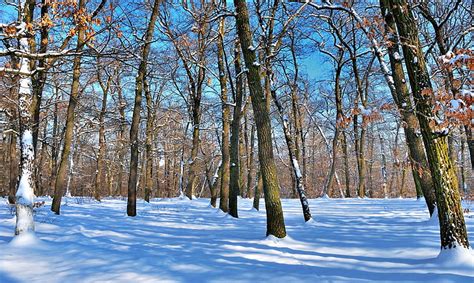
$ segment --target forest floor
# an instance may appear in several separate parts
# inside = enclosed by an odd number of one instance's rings
[[[36,211],[36,235],[12,240],[15,219],[6,203],[0,198],[0,282],[258,282],[389,282],[474,282],[474,251],[465,251],[462,258],[439,256],[439,229],[436,221],[430,220],[423,201],[412,199],[316,199],[310,201],[314,221],[304,223],[299,200],[282,200],[288,237],[282,240],[265,236],[266,227],[265,212],[252,210],[252,200],[239,199],[239,220],[208,206],[209,199],[188,200],[172,199],[155,199],[149,204],[139,200],[137,218],[126,217],[126,200],[108,199],[98,202],[85,198],[65,198],[60,217],[50,213],[50,199],[42,198],[47,204]],[[474,203],[463,203],[472,210],[466,217],[471,243],[474,244]]]

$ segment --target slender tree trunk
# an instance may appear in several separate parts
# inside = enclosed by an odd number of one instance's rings
[[[71,91],[67,110],[65,131],[64,138],[64,144],[55,184],[55,189],[53,201],[50,209],[57,214],[60,214],[61,199],[65,192],[68,159],[70,154],[73,135],[73,131],[75,123],[75,110],[80,94],[79,86],[80,88],[81,64],[82,55],[75,55],[73,62],[73,76],[71,86]],[[85,27],[79,25],[78,30],[78,36],[76,48],[76,52],[80,53],[83,49],[85,41]],[[85,8],[85,0],[80,0],[78,6],[81,10]]]
[[[259,208],[260,196],[263,190],[263,179],[262,179],[260,171],[259,170],[256,176],[256,182],[254,190],[253,208],[259,211]]]
[[[218,186],[220,183],[220,179],[222,176],[222,160],[221,160],[216,168],[216,170],[213,176],[210,188],[210,193],[211,197],[210,200],[210,204],[212,207],[216,207],[218,190]]]
[[[343,131],[342,142],[342,146],[344,162],[345,185],[345,197],[351,198],[350,187],[350,176],[349,161],[349,157],[347,147],[348,147],[347,142],[346,133],[347,132]]]
[[[242,0],[234,0],[234,4],[237,13],[236,18],[236,25],[247,69],[249,70],[247,74],[248,81],[257,131],[260,168],[262,176],[267,218],[267,236],[272,235],[279,238],[286,237],[286,231],[279,193],[279,185],[276,168],[273,155],[273,148],[271,136],[271,126],[269,112],[266,105],[266,101],[261,84],[260,72],[260,68],[256,62],[255,50],[251,48],[252,40],[249,20],[249,16],[246,1]]]
[[[110,87],[112,77],[109,77],[105,85],[101,79],[100,70],[98,70],[98,80],[101,87],[102,93],[102,103],[100,112],[99,117],[99,149],[97,159],[97,169],[96,173],[94,193],[93,192],[94,198],[98,201],[100,201],[100,196],[101,192],[100,188],[105,185],[105,174],[106,176],[104,165],[106,155],[106,151],[105,126],[105,118],[107,107],[107,98]],[[98,63],[99,66],[99,60]]]
[[[219,208],[224,212],[229,212],[229,192],[231,164],[230,162],[230,142],[229,138],[230,134],[230,109],[227,90],[227,80],[224,57],[224,47],[225,25],[225,19],[223,16],[219,22],[219,31],[217,43],[218,55],[219,82],[221,91],[222,113],[222,144],[221,148],[222,152],[222,170],[220,192],[220,199]],[[234,211],[230,212],[231,216],[237,217],[237,198],[235,198],[235,203],[232,204]],[[238,168],[238,164],[232,165]]]
[[[342,72],[342,68],[343,66],[342,62],[343,58],[343,53],[341,53],[338,59],[338,64],[336,69],[335,80],[335,93],[336,113],[336,117],[335,130],[334,137],[332,143],[332,153],[331,166],[327,181],[324,187],[323,191],[323,195],[327,195],[329,190],[333,184],[334,175],[336,171],[337,161],[337,151],[341,124],[343,116],[342,99],[342,94],[340,84],[340,76]]]
[[[19,169],[17,157],[17,136],[14,132],[9,135],[9,198],[14,200],[15,192],[17,188],[18,184],[18,169]],[[12,129],[16,130],[15,129],[15,123],[12,123]],[[16,120],[16,115],[11,119],[14,121]]]
[[[473,133],[472,127],[471,129],[470,125],[467,125],[464,127],[467,141],[469,151],[470,155],[471,165],[471,169],[474,170],[474,137],[472,131]]]
[[[242,88],[243,82],[240,63],[240,45],[237,40],[235,47],[235,59],[234,63],[235,67],[235,73],[238,74],[236,79],[235,98],[234,102],[235,104],[231,126],[231,136],[230,159],[230,186],[229,209],[229,214],[234,217],[238,218],[238,196],[241,189],[240,166],[240,146],[239,142],[240,136],[240,125],[242,113],[243,87]]]
[[[51,164],[50,168],[51,172],[50,176],[50,180],[49,184],[50,188],[54,188],[55,181],[56,177],[57,168],[58,146],[59,135],[58,132],[58,105],[57,100],[54,104],[53,122],[53,126],[51,151]],[[57,87],[56,90],[56,94],[57,96],[58,89]],[[56,96],[56,100],[60,97]]]
[[[145,152],[146,156],[145,181],[144,198],[146,202],[149,202],[153,187],[153,132],[154,120],[153,105],[152,98],[148,83],[148,80],[144,79],[144,90],[146,99],[147,117],[146,125]]]
[[[251,132],[250,137],[250,143],[248,156],[247,171],[247,195],[250,199],[251,194],[252,180],[252,172],[254,160],[254,154],[255,134],[255,126],[252,124],[250,132]]]
[[[402,43],[402,47],[404,55],[411,87],[416,105],[417,114],[434,183],[440,228],[441,249],[450,249],[459,246],[469,248],[469,244],[457,183],[457,178],[453,164],[449,157],[447,138],[445,134],[439,132],[430,125],[436,118],[433,112],[433,107],[431,99],[432,89],[430,78],[425,61],[418,35],[418,29],[411,10],[406,0],[391,0],[390,4]]]
[[[288,121],[285,119],[283,107],[280,103],[276,95],[275,91],[272,91],[272,96],[279,113],[283,126],[283,130],[289,154],[292,169],[294,174],[294,178],[296,182],[295,186],[302,206],[303,214],[305,222],[311,220],[311,214],[308,201],[306,196],[303,182],[303,178],[295,152],[296,151],[294,141],[291,134],[290,130],[288,126]]]
[[[382,162],[381,170],[382,180],[382,190],[383,188],[384,197],[386,198],[388,197],[387,192],[387,180],[388,176],[387,174],[386,157],[385,153],[384,140],[383,141],[382,136],[379,132],[379,137],[381,150]]]
[[[125,141],[126,129],[126,124],[125,111],[126,103],[123,97],[122,93],[122,89],[120,81],[119,76],[117,76],[117,80],[118,89],[117,87],[118,103],[118,109],[120,116],[120,126],[118,135],[117,139],[118,149],[118,159],[119,165],[118,163],[117,185],[116,194],[121,196],[125,196],[125,192],[123,190],[123,171],[126,150],[125,149],[126,145]]]
[[[465,170],[465,141],[462,137],[461,139],[461,144],[460,153],[459,151],[460,158],[459,158],[461,165],[460,163],[461,184],[460,188],[463,193],[464,197],[468,195],[468,188],[466,183]]]
[[[128,185],[127,216],[136,216],[136,200],[138,165],[139,151],[138,153],[139,142],[138,135],[140,123],[140,115],[141,111],[142,95],[147,68],[147,63],[153,37],[154,30],[159,8],[160,0],[154,0],[153,8],[147,28],[145,38],[145,42],[143,47],[136,79],[135,92],[135,102],[134,104],[132,121],[130,131],[131,154],[130,161],[130,169]]]

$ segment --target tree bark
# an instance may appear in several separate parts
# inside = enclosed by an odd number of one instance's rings
[[[70,155],[71,147],[73,136],[73,132],[75,124],[75,109],[79,98],[80,92],[79,88],[80,86],[81,64],[82,54],[74,55],[73,66],[73,74],[71,86],[71,91],[67,110],[63,149],[57,175],[56,176],[54,198],[50,209],[57,214],[60,214],[61,199],[65,192],[66,180],[69,155]],[[78,26],[78,35],[76,47],[76,52],[80,53],[83,49],[85,41],[85,26]],[[78,5],[79,9],[85,9],[86,1],[84,0],[80,0]]]
[[[104,164],[106,155],[107,145],[106,147],[105,130],[105,118],[107,107],[107,98],[111,83],[112,78],[113,77],[109,76],[105,85],[103,82],[100,74],[100,70],[98,70],[97,77],[98,77],[98,81],[102,91],[102,102],[101,109],[99,115],[99,149],[97,159],[97,166],[95,182],[94,197],[97,201],[100,201],[100,196],[101,192],[100,188],[105,185],[105,168]],[[99,66],[99,60],[98,63]]]
[[[146,127],[145,150],[146,157],[145,180],[144,198],[146,202],[149,202],[153,187],[153,132],[154,120],[153,105],[152,98],[147,79],[144,79],[144,89],[146,101],[147,114]]]
[[[227,80],[224,57],[224,47],[225,25],[225,19],[223,16],[219,22],[219,33],[217,39],[218,59],[219,81],[221,93],[222,113],[222,144],[221,148],[222,154],[222,170],[220,190],[220,199],[219,208],[224,212],[229,212],[229,202],[230,168],[230,142],[229,138],[230,134],[230,108],[228,99]],[[236,203],[234,203],[234,211],[230,213],[232,216],[237,217],[237,210]],[[236,198],[234,202],[238,202]]]
[[[294,141],[288,126],[288,122],[284,115],[283,108],[278,99],[275,91],[272,91],[272,96],[279,113],[283,126],[283,130],[289,154],[292,169],[294,174],[294,178],[296,182],[295,186],[302,206],[303,214],[306,223],[311,219],[311,214],[307,197],[306,198],[305,190],[303,182],[303,176],[300,169],[297,157],[296,158],[295,152],[296,150]]]
[[[253,208],[259,211],[259,208],[260,196],[263,190],[263,179],[262,179],[260,171],[259,170],[256,176],[256,182],[254,191]]]
[[[247,195],[250,199],[251,195],[252,177],[252,170],[254,166],[253,164],[254,162],[254,155],[255,135],[255,128],[254,124],[251,125],[250,134],[250,143],[248,156],[247,169]]]
[[[397,37],[396,24],[389,7],[389,0],[381,0],[380,3],[382,14],[385,20],[385,29],[389,37],[388,52],[392,73],[395,92],[391,92],[394,100],[401,114],[405,136],[412,168],[412,172],[417,192],[422,191],[431,217],[435,208],[436,203],[431,172],[428,163],[422,138],[419,132],[419,126],[406,82],[400,54],[399,41]]]
[[[142,96],[147,68],[147,62],[151,47],[155,25],[158,15],[160,0],[154,0],[153,8],[146,32],[144,45],[142,51],[140,62],[136,79],[135,92],[135,101],[133,111],[132,121],[130,131],[131,154],[130,161],[130,168],[128,184],[127,215],[130,216],[136,216],[136,203],[137,185],[138,165],[139,151],[138,153],[139,142],[138,135],[140,123],[140,119]]]
[[[32,134],[34,121],[33,117],[34,111],[32,107],[33,100],[32,85],[32,80],[30,75],[20,75],[19,82],[18,100],[19,104],[18,106],[20,126],[20,150],[21,154],[20,165],[21,173],[16,195],[16,218],[15,235],[18,235],[34,231],[33,209],[35,184],[35,154],[33,144],[33,138]],[[21,25],[31,24],[32,11],[30,6],[33,1],[22,1],[19,7],[19,21]],[[19,33],[19,47],[22,52],[27,53],[30,51],[30,44],[25,30]],[[23,73],[30,73],[30,59],[21,56],[18,61],[20,69]]]
[[[241,189],[241,178],[240,173],[241,169],[240,154],[240,125],[242,113],[243,91],[243,82],[240,61],[240,45],[237,40],[235,45],[234,62],[236,75],[237,73],[235,88],[235,98],[234,102],[235,104],[231,126],[231,135],[230,158],[230,186],[229,209],[229,214],[234,217],[238,218],[238,196]]]
[[[237,13],[236,18],[236,26],[241,45],[246,67],[248,71],[247,75],[250,92],[257,131],[260,168],[263,181],[263,186],[267,218],[267,230],[266,234],[281,238],[286,237],[286,231],[279,193],[279,183],[273,155],[273,148],[271,136],[271,126],[269,112],[266,105],[266,101],[261,84],[260,72],[260,68],[256,60],[255,50],[251,46],[252,42],[248,11],[246,1],[242,0],[234,0],[234,4]]]
[[[436,116],[433,112],[433,107],[431,99],[432,88],[430,78],[425,61],[418,35],[418,29],[411,10],[406,0],[391,0],[390,4],[397,27],[400,36],[408,74],[412,91],[416,105],[417,114],[434,183],[440,228],[441,246],[442,249],[450,249],[459,246],[469,248],[469,243],[458,190],[457,178],[453,164],[449,157],[447,140],[447,136],[442,132],[437,131],[431,124],[435,123]]]

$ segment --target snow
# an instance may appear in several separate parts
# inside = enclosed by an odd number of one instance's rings
[[[454,52],[450,51],[448,51],[445,55],[439,56],[439,59],[442,63],[447,64],[454,65],[458,62],[462,62],[467,61],[471,58],[470,57],[468,54],[455,54]]]
[[[394,59],[398,61],[402,60],[402,58],[399,53],[400,52],[395,52],[394,55]]]
[[[297,178],[302,178],[302,174],[300,169],[299,164],[297,159],[293,158],[292,161],[296,175]]]
[[[60,217],[50,212],[51,198],[38,198],[46,201],[46,205],[36,210],[36,233],[13,238],[15,219],[4,201],[0,201],[0,282],[172,282],[408,282],[473,282],[473,251],[460,249],[439,251],[439,230],[437,225],[426,225],[430,218],[424,203],[413,199],[322,199],[309,200],[315,220],[305,224],[298,199],[282,200],[288,236],[282,239],[265,236],[266,224],[263,198],[260,205],[261,211],[252,210],[252,199],[239,199],[239,219],[235,219],[209,206],[209,199],[186,200],[174,199],[153,199],[149,204],[138,199],[138,217],[126,217],[126,199],[105,198],[100,203],[87,198],[74,197],[67,200],[68,205],[63,205]],[[474,217],[468,214],[465,219],[470,231],[474,225]]]
[[[34,201],[34,194],[29,182],[32,172],[30,172],[29,168],[25,168],[22,173],[21,176],[16,194],[16,196],[19,202],[27,206],[32,205]],[[22,140],[23,152],[28,155],[25,159],[30,160],[33,162],[34,158],[32,148],[32,134],[30,130],[25,130],[22,135]]]
[[[373,112],[374,111],[370,108],[365,108],[362,104],[361,106],[360,104],[359,109],[362,115],[366,116],[370,116]]]

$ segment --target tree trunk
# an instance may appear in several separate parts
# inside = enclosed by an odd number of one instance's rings
[[[70,155],[71,147],[73,136],[73,131],[75,124],[75,110],[80,94],[79,86],[80,88],[81,64],[82,55],[80,54],[83,49],[85,41],[85,27],[79,26],[78,29],[78,36],[76,50],[79,54],[74,56],[73,65],[73,74],[71,86],[71,91],[67,110],[63,149],[57,175],[56,176],[54,197],[52,203],[51,210],[57,214],[60,214],[61,199],[65,192],[66,180],[69,155]],[[85,0],[80,0],[78,6],[81,9],[85,9]]]
[[[152,98],[148,83],[148,80],[144,79],[144,89],[146,100],[147,113],[146,130],[145,152],[146,156],[145,181],[144,198],[146,202],[149,202],[152,191],[153,185],[153,132],[154,120],[153,105]]]
[[[248,70],[247,76],[250,92],[257,131],[260,168],[262,176],[267,218],[267,230],[266,234],[281,238],[286,237],[286,232],[280,198],[279,191],[279,183],[273,155],[273,148],[271,136],[271,126],[269,112],[266,106],[266,102],[261,83],[260,72],[260,68],[256,60],[255,50],[251,46],[252,42],[248,11],[246,1],[242,0],[234,0],[234,4],[237,13],[236,18],[236,26],[242,49],[246,66]]]
[[[118,109],[120,116],[120,123],[119,132],[117,137],[118,153],[118,160],[119,164],[118,165],[117,184],[116,195],[125,196],[125,192],[123,190],[123,171],[126,149],[125,151],[126,142],[125,144],[126,127],[126,123],[125,113],[126,103],[123,97],[122,92],[122,87],[120,81],[119,76],[117,76],[117,86],[118,104]]]
[[[106,151],[105,128],[105,118],[107,107],[107,98],[111,83],[112,76],[109,76],[105,85],[101,78],[100,70],[98,70],[97,77],[98,77],[98,81],[102,91],[102,103],[100,112],[99,117],[99,149],[97,159],[97,168],[95,182],[94,194],[94,198],[98,201],[100,201],[101,192],[100,188],[105,185],[105,174],[106,176],[104,165],[106,155]],[[98,63],[99,66],[99,60]]]
[[[19,169],[17,157],[17,136],[14,132],[9,135],[9,197],[13,199],[14,199],[16,188],[17,190],[18,180],[18,169]],[[16,129],[14,121],[12,124],[12,129]],[[12,120],[15,121],[17,117],[12,117]]]
[[[240,45],[237,40],[235,47],[235,59],[234,63],[237,76],[236,80],[235,97],[234,103],[235,103],[231,128],[231,136],[230,159],[230,186],[229,209],[229,214],[234,217],[238,218],[238,195],[241,190],[240,165],[240,125],[242,113],[243,87],[243,82],[240,61]]]
[[[154,29],[158,14],[160,0],[154,0],[153,8],[147,28],[139,66],[136,79],[135,92],[135,102],[134,104],[132,121],[130,131],[131,154],[130,161],[130,169],[128,185],[127,216],[136,216],[136,204],[138,165],[139,151],[138,153],[139,142],[138,135],[140,123],[140,115],[141,111],[142,95],[147,68],[147,63],[153,37]]]
[[[402,64],[402,59],[399,53],[399,42],[396,31],[396,24],[389,8],[389,0],[381,0],[380,5],[385,21],[385,28],[389,37],[388,52],[392,73],[393,82],[395,91],[391,91],[394,100],[401,114],[404,127],[405,137],[409,153],[410,162],[412,167],[412,172],[417,192],[422,191],[430,214],[432,216],[436,203],[432,178],[427,159],[421,135],[419,133],[419,126],[410,97],[410,94],[406,83],[405,76]]]
[[[342,146],[344,162],[345,185],[345,197],[351,198],[350,187],[350,176],[349,161],[349,157],[347,147],[348,147],[347,142],[346,133],[347,132],[343,131],[342,142]]]
[[[34,231],[33,206],[34,201],[35,171],[35,166],[34,162],[35,158],[32,133],[33,129],[33,111],[32,106],[33,100],[31,75],[22,74],[19,79],[18,106],[20,126],[20,143],[21,155],[20,164],[21,174],[16,195],[16,220],[15,235],[18,235]],[[22,1],[20,7],[19,21],[25,25],[31,22],[30,16],[31,11],[28,3]],[[21,52],[27,53],[31,50],[26,30],[20,33],[18,40]],[[30,59],[23,57],[19,57],[19,64],[20,70],[24,73],[30,73]]]
[[[333,140],[332,145],[332,155],[331,166],[327,181],[324,187],[323,191],[323,195],[327,195],[329,190],[332,186],[337,164],[337,152],[340,130],[340,124],[342,121],[343,115],[342,94],[340,84],[340,78],[342,71],[343,64],[342,63],[343,57],[343,53],[341,53],[338,59],[335,77],[335,94],[336,112],[336,116],[335,131]]]
[[[217,199],[218,185],[220,184],[220,180],[222,176],[222,161],[220,161],[218,166],[217,167],[214,175],[212,180],[212,184],[210,187],[210,193],[211,197],[210,200],[210,204],[212,207],[216,207]]]
[[[250,143],[248,156],[247,171],[247,195],[250,199],[251,194],[252,178],[252,172],[254,160],[254,154],[255,134],[255,128],[254,124],[251,125],[250,134]]]
[[[469,153],[470,153],[471,169],[474,170],[474,137],[472,132],[473,132],[472,128],[468,125],[467,124],[464,128],[468,145]]]
[[[388,197],[387,192],[387,181],[388,179],[386,161],[385,149],[384,145],[384,141],[380,132],[379,130],[379,137],[381,150],[382,164],[381,168],[382,182],[382,186],[384,197],[385,198],[387,198]]]
[[[219,32],[217,40],[218,58],[219,80],[221,93],[222,113],[222,144],[221,148],[222,152],[222,170],[220,190],[220,199],[219,208],[224,212],[229,212],[229,202],[230,168],[230,142],[229,138],[230,134],[230,110],[227,89],[227,80],[224,57],[224,47],[225,25],[225,18],[221,17],[219,24]],[[230,213],[232,216],[237,217],[237,198],[235,198],[235,203],[233,203],[233,207],[234,211]]]
[[[280,103],[277,96],[275,91],[272,91],[272,96],[279,113],[283,126],[283,130],[289,154],[292,169],[294,174],[294,178],[296,182],[295,186],[302,206],[303,214],[305,222],[311,220],[311,214],[308,201],[305,192],[303,181],[303,176],[300,169],[299,165],[298,160],[295,154],[295,144],[289,128],[287,118],[286,120],[284,112],[283,107]]]
[[[253,208],[259,211],[259,204],[261,192],[263,191],[263,180],[261,176],[260,170],[259,170],[256,176],[256,182],[254,191]]]
[[[431,99],[432,89],[430,78],[425,61],[418,35],[418,29],[411,10],[406,0],[391,0],[390,4],[402,43],[402,46],[412,91],[416,105],[417,114],[434,183],[440,228],[441,246],[442,249],[450,249],[459,246],[469,248],[467,233],[458,190],[457,179],[453,164],[449,157],[447,138],[445,133],[437,131],[432,125],[436,118],[433,112],[433,107]]]

